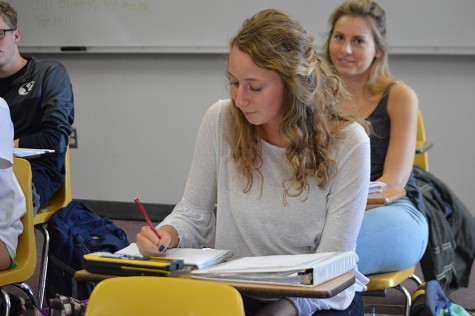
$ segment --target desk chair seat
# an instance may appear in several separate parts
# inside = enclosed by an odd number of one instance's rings
[[[408,278],[412,277],[415,271],[415,266],[413,266],[404,270],[392,272],[377,274],[369,275],[367,276],[370,280],[367,286],[369,291],[377,291],[395,287],[399,286],[402,282]]]
[[[418,286],[422,284],[421,280],[414,274],[415,270],[415,266],[413,266],[404,270],[392,272],[369,275],[366,276],[369,278],[369,282],[367,286],[368,290],[362,294],[368,296],[374,296],[385,297],[388,289],[394,289],[400,291],[404,296],[404,315],[409,316],[410,312],[411,300],[411,296],[409,292],[401,283],[407,279],[412,279]],[[374,307],[377,305],[371,305]]]
[[[61,187],[52,197],[45,208],[39,210],[37,214],[34,217],[34,227],[42,233],[44,241],[41,257],[41,262],[38,287],[38,301],[40,308],[43,306],[45,291],[46,281],[48,262],[48,258],[50,238],[47,229],[47,224],[51,216],[58,210],[68,205],[72,199],[72,195],[70,173],[70,158],[69,147],[67,147],[65,158],[65,176],[64,181]]]
[[[242,299],[238,291],[231,286],[207,281],[161,277],[133,276],[107,279],[99,283],[92,292],[86,308],[85,316],[113,315],[117,316],[124,315],[151,315],[200,316],[224,315],[231,316],[244,316],[244,309]]]
[[[25,196],[26,204],[26,213],[21,219],[23,226],[23,232],[19,237],[15,262],[18,267],[8,270],[0,271],[0,283],[1,295],[5,304],[5,310],[3,315],[9,316],[10,312],[10,298],[7,292],[2,287],[7,285],[11,285],[16,287],[23,291],[35,306],[36,302],[31,289],[24,281],[32,277],[36,267],[36,245],[33,222],[32,187],[32,174],[30,164],[26,160],[19,158],[14,158],[14,163],[13,167],[15,175]]]

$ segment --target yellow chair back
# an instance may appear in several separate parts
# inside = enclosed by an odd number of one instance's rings
[[[138,277],[120,277],[107,279],[99,283],[92,292],[86,309],[85,316],[113,315],[117,316],[124,315],[163,315],[186,316],[211,316],[215,315],[244,316],[244,310],[241,296],[237,290],[230,286],[208,281],[162,277],[136,276]]]
[[[18,158],[14,158],[14,162],[13,169],[16,177],[25,196],[26,202],[26,213],[21,219],[23,226],[23,232],[19,237],[15,261],[17,267],[13,269],[1,271],[0,274],[0,286],[9,284],[22,283],[31,277],[35,271],[37,258],[35,237],[33,225],[32,185],[32,174],[30,164],[24,159]]]
[[[34,222],[35,228],[39,230],[42,233],[44,242],[41,257],[41,262],[38,286],[38,304],[42,308],[44,299],[47,273],[49,245],[49,234],[47,230],[46,225],[52,215],[58,210],[67,206],[72,199],[72,197],[70,167],[70,150],[68,145],[66,152],[65,159],[65,177],[61,187],[52,197],[45,208],[39,210],[38,212],[34,217]]]
[[[414,161],[414,165],[418,166],[424,170],[429,171],[428,155],[428,151],[433,145],[431,142],[427,141],[426,136],[424,124],[421,112],[419,110],[417,124],[416,148],[416,152]]]
[[[66,207],[72,199],[71,181],[70,170],[70,156],[69,147],[67,147],[65,158],[65,176],[64,181],[61,187],[52,197],[46,206],[38,211],[34,218],[34,223],[35,225],[47,223],[52,214],[61,208]]]

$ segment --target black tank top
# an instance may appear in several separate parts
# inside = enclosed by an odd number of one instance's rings
[[[389,87],[384,93],[376,108],[367,118],[370,121],[372,130],[370,136],[371,158],[371,173],[370,180],[374,181],[381,177],[383,172],[385,159],[389,144],[390,130],[390,120],[387,108],[389,95],[391,87]],[[415,179],[412,170],[407,184],[415,186]]]

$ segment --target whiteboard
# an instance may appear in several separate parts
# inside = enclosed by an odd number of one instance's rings
[[[322,45],[328,28],[327,22],[330,14],[342,1],[336,0],[171,0],[10,0],[18,13],[21,38],[19,45],[22,52],[60,52],[62,48],[85,49],[85,52],[126,53],[154,52],[163,53],[219,53],[228,51],[227,45],[229,38],[237,32],[244,20],[264,8],[277,8],[300,20],[317,39],[317,45]],[[453,54],[475,54],[475,0],[380,0],[379,3],[385,8],[388,18],[388,38],[392,53]]]

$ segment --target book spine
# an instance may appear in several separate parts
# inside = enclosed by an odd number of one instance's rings
[[[350,252],[346,252],[344,253],[338,253],[318,264],[313,270],[313,286],[316,286],[330,280],[335,278],[355,268],[356,264],[356,258],[354,253]]]

